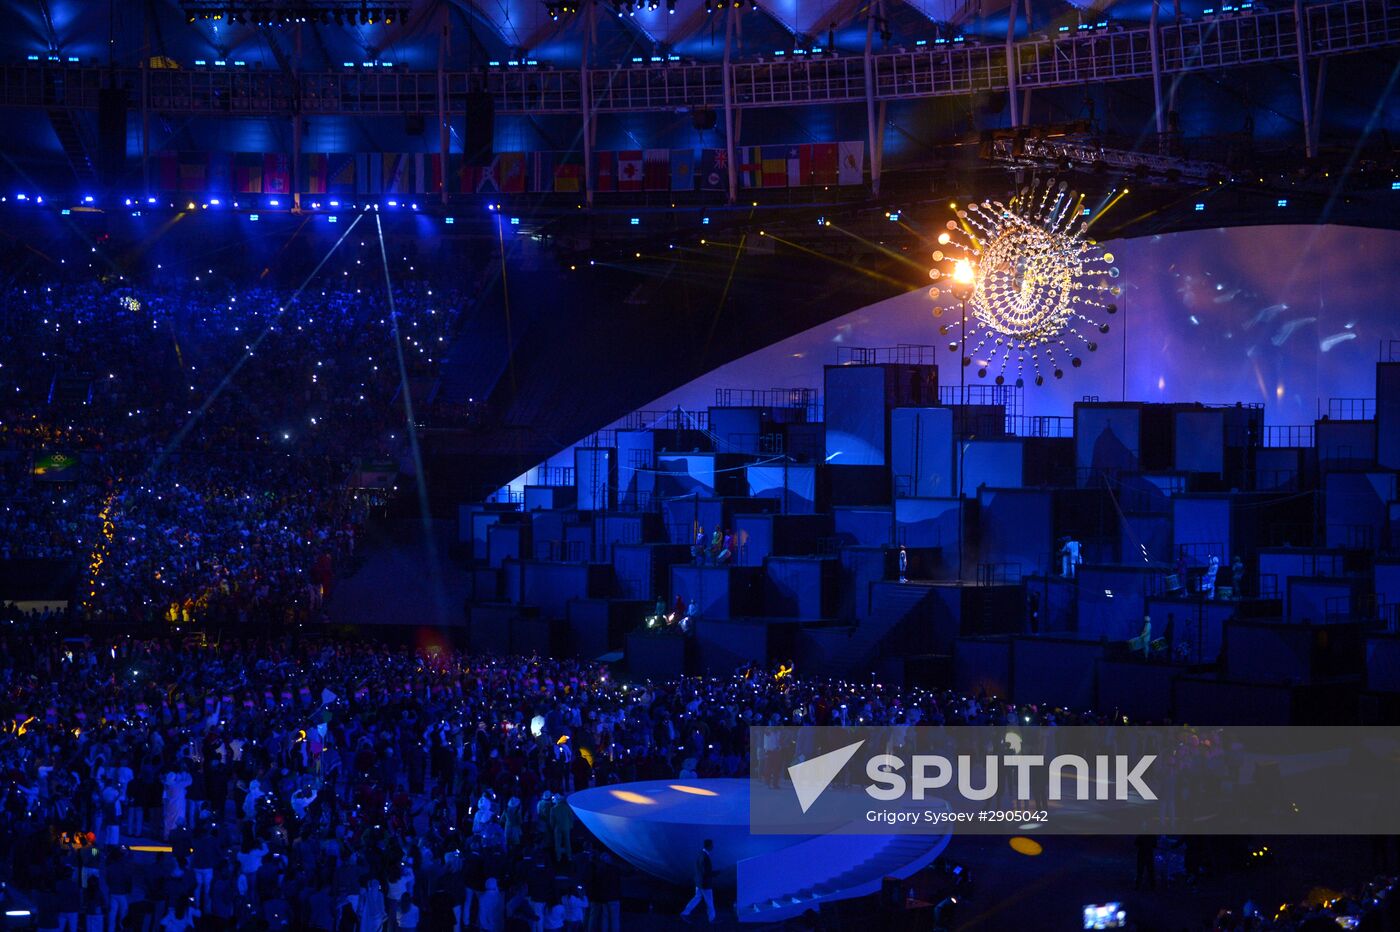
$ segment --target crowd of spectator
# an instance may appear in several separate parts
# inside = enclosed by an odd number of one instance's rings
[[[0,558],[68,562],[73,567],[75,613],[90,620],[303,620],[315,617],[334,577],[350,558],[367,505],[348,482],[360,460],[396,461],[407,441],[404,389],[419,390],[435,376],[466,299],[458,289],[434,289],[405,256],[389,300],[375,240],[345,251],[315,279],[295,284],[266,282],[256,269],[154,267],[132,277],[98,266],[27,260],[0,284]]]
[[[1381,876],[1355,888],[1339,892],[1322,887],[1314,888],[1305,896],[1274,908],[1262,908],[1251,901],[1239,909],[1222,909],[1216,918],[1214,932],[1307,932],[1313,930],[1353,929],[1365,931],[1395,929],[1400,923],[1400,899],[1396,895],[1396,887],[1400,882],[1400,877]]]
[[[32,898],[45,923],[77,907],[105,918],[107,930],[125,911],[179,929],[186,904],[199,912],[202,927],[348,929],[455,928],[464,921],[485,928],[577,928],[590,915],[606,929],[621,897],[622,867],[592,845],[561,796],[584,787],[647,779],[746,775],[749,724],[1002,723],[1013,719],[1071,723],[1090,718],[935,690],[897,690],[873,684],[801,680],[751,668],[725,677],[620,683],[602,666],[564,659],[484,658],[446,649],[300,638],[223,641],[106,639],[61,640],[53,634],[15,634],[0,640],[0,759],[7,763],[7,782],[0,786],[0,871],[11,888]],[[153,843],[173,850],[134,854],[129,846]]]

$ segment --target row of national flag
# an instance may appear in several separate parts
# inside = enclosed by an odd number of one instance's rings
[[[440,193],[446,183],[449,193],[582,193],[585,171],[578,153],[506,152],[496,154],[489,165],[465,166],[458,155],[451,156],[446,173],[439,153],[310,153],[302,155],[298,173],[293,174],[290,157],[283,153],[227,153],[164,150],[157,158],[160,190],[197,194],[273,194],[354,195]],[[728,190],[729,166],[725,148],[602,151],[595,153],[591,187],[597,193],[660,191]],[[845,142],[735,148],[735,177],[741,188],[780,188],[862,184],[864,177],[864,142]]]
[[[594,190],[598,192],[644,191],[726,190],[729,185],[728,153],[723,149],[650,149],[596,153]],[[864,176],[864,144],[860,141],[735,148],[736,180],[742,188],[771,188],[861,184]]]

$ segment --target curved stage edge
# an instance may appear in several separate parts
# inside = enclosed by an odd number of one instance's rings
[[[633,782],[578,791],[567,798],[582,823],[611,850],[638,869],[679,886],[692,887],[695,858],[705,838],[714,840],[713,862],[720,886],[736,889],[736,911],[741,921],[775,921],[799,915],[824,903],[877,893],[885,878],[905,879],[932,863],[948,845],[948,835],[756,835],[749,832],[749,781],[745,779],[677,779]]]

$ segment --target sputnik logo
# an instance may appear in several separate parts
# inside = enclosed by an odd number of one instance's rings
[[[862,740],[791,766],[787,770],[802,811],[805,814],[864,743]]]

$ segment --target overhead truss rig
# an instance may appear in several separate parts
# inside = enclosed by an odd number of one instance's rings
[[[237,24],[269,25],[276,24],[317,23],[324,25],[392,25],[396,19],[401,21],[407,17],[409,9],[408,2],[369,2],[363,0],[253,0],[180,0],[188,22],[222,20]]]
[[[1228,176],[1228,168],[1215,163],[1144,152],[1107,147],[1088,139],[1038,138],[1034,136],[1020,139],[1000,135],[991,141],[989,155],[994,160],[1016,165],[1035,166],[1057,165],[1067,162],[1083,166],[1101,166],[1112,171],[1204,182]]]
[[[1333,0],[1308,4],[1295,0],[1291,7],[1211,16],[1198,21],[1158,21],[1158,1],[1147,25],[1115,31],[1070,32],[1013,41],[1017,4],[1012,4],[1006,43],[937,45],[908,51],[875,51],[877,25],[870,19],[864,54],[787,56],[771,61],[734,61],[735,17],[728,15],[723,63],[650,62],[602,67],[585,60],[582,69],[523,67],[468,72],[448,70],[442,57],[437,70],[348,69],[343,72],[229,69],[114,69],[63,63],[32,63],[0,67],[0,108],[95,109],[103,87],[139,87],[141,112],[261,116],[436,114],[445,155],[448,121],[467,112],[469,101],[483,90],[492,97],[495,114],[584,115],[590,131],[583,133],[585,162],[590,162],[593,118],[597,113],[710,109],[722,114],[730,130],[739,109],[864,103],[867,112],[872,185],[878,194],[885,106],[892,101],[998,92],[1008,94],[1012,128],[1021,126],[1022,95],[1035,90],[1139,79],[1152,81],[1158,134],[1166,131],[1165,77],[1286,61],[1298,64],[1305,147],[1311,156],[1317,143],[1311,70],[1322,69],[1330,56],[1400,45],[1400,0]],[[731,167],[731,198],[737,194],[737,180]],[[595,15],[596,4],[587,4],[582,15]],[[736,134],[724,133],[731,147]]]

